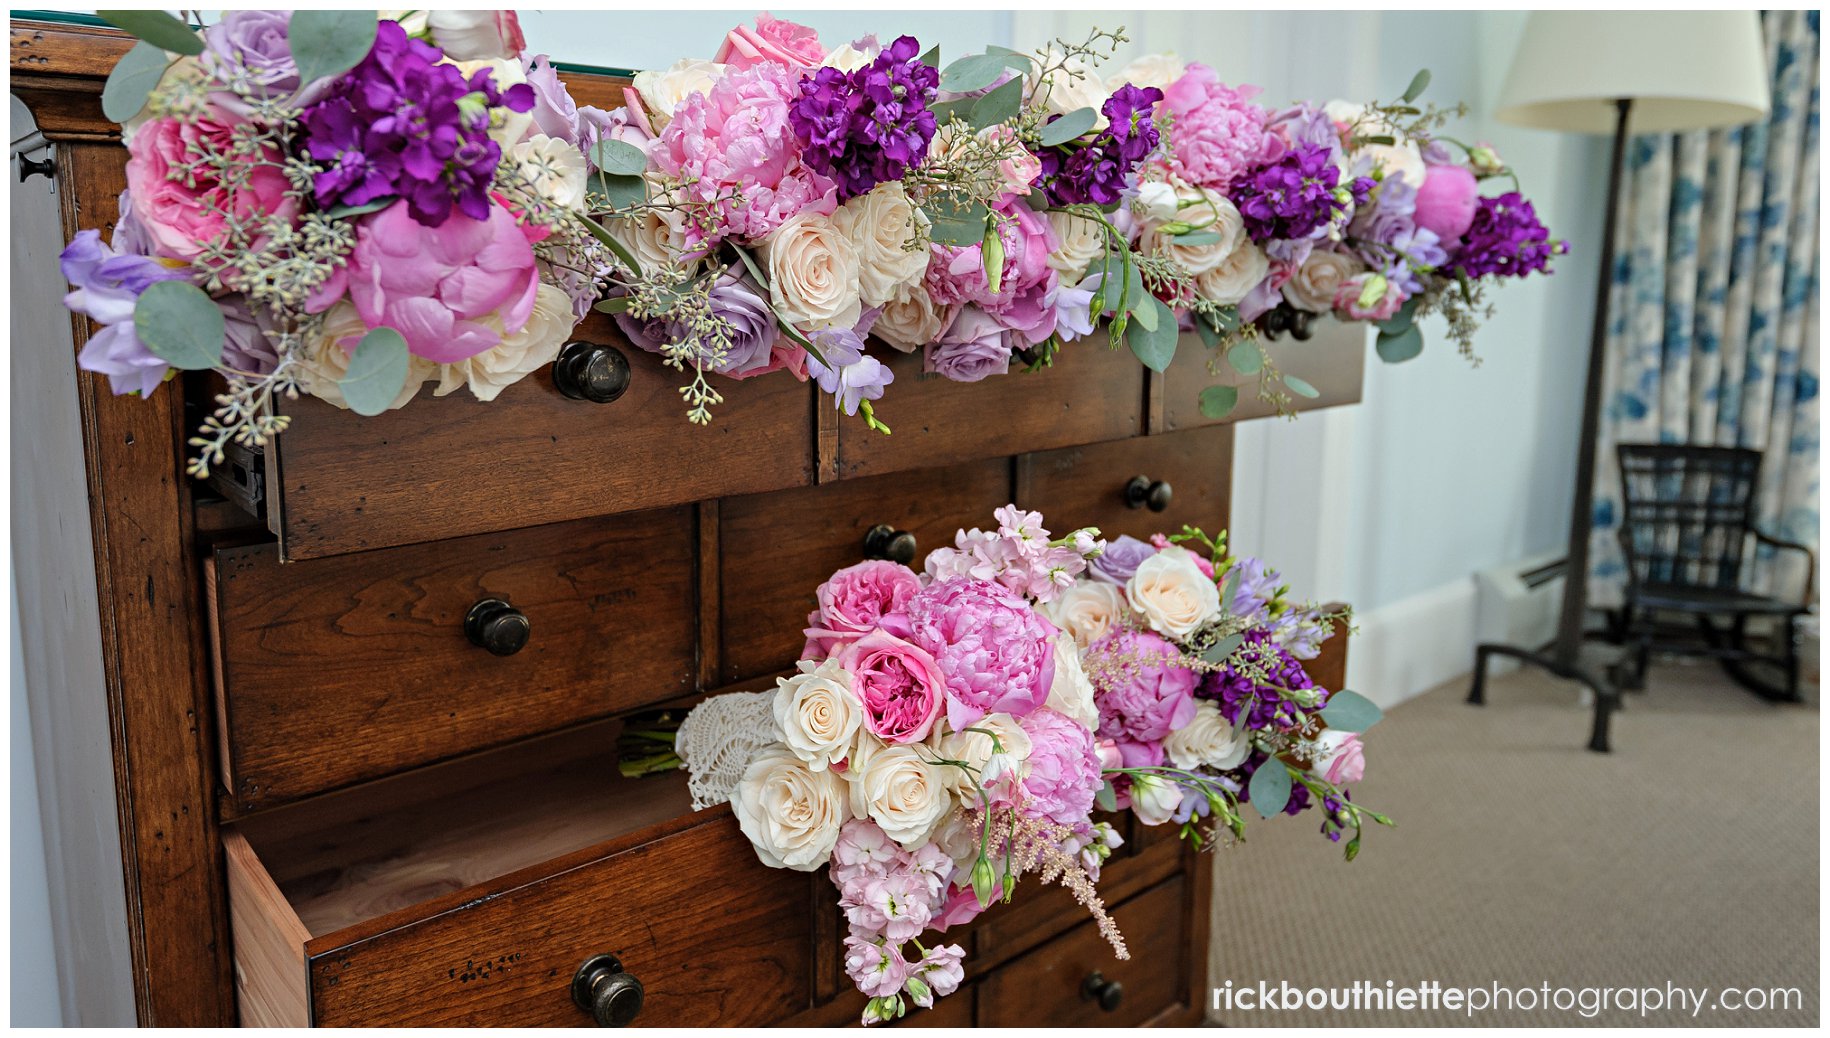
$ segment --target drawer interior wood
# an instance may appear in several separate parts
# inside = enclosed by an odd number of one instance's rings
[[[271,543],[219,548],[214,554],[211,584],[225,783],[243,812],[679,696],[693,688],[697,629],[693,513],[672,509],[283,565]],[[500,657],[471,642],[464,629],[467,612],[484,599],[504,600],[527,617],[530,631],[524,648]]]
[[[1168,372],[1155,382],[1162,386],[1161,422],[1153,422],[1153,433],[1201,426],[1228,423],[1278,414],[1275,407],[1257,397],[1258,375],[1241,376],[1192,332],[1182,336]],[[1267,352],[1275,369],[1310,382],[1319,395],[1309,398],[1287,392],[1289,410],[1301,412],[1359,402],[1362,397],[1367,348],[1367,328],[1324,319],[1315,322],[1313,338],[1304,342],[1287,335],[1266,343]],[[1239,399],[1232,411],[1217,420],[1200,414],[1199,393],[1218,383],[1239,386]]]
[[[1226,527],[1229,512],[1233,431],[1229,425],[1030,454],[1017,459],[1017,502],[1026,508],[1041,511],[1055,534],[1065,533],[1070,526],[1093,525],[1108,539],[1126,534],[1142,539],[1155,533],[1174,534],[1184,525],[1200,526],[1211,535]],[[1134,507],[1126,500],[1126,486],[1139,477],[1142,486],[1164,485],[1168,491],[1167,507],[1158,512],[1145,505]]]

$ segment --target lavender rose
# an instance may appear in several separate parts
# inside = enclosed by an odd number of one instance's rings
[[[1135,573],[1140,564],[1157,553],[1157,549],[1151,544],[1126,535],[1121,536],[1108,542],[1104,552],[1089,563],[1090,572],[1094,577],[1122,587]]]
[[[958,317],[940,340],[925,348],[924,370],[957,382],[977,382],[988,376],[1007,373],[1012,350],[1005,329],[990,315],[975,307],[969,306],[962,309]]]
[[[718,373],[739,379],[757,373],[769,366],[778,333],[774,315],[764,296],[737,267],[731,267],[713,287],[710,294],[713,311],[725,320],[729,330],[729,343],[724,355],[711,368]],[[688,333],[681,323],[658,317],[643,319],[624,313],[616,315],[615,320],[633,345],[652,353],[661,353],[667,344],[678,341]]]
[[[524,59],[526,80],[534,93],[534,105],[530,113],[537,132],[561,140],[575,146],[579,144],[579,110],[545,54]]]
[[[225,86],[234,78],[250,88],[245,92],[254,97],[286,98],[295,94],[294,103],[300,107],[314,102],[328,84],[328,79],[302,85],[287,35],[292,12],[269,10],[233,10],[223,12],[220,20],[203,31],[205,49],[200,59],[205,71]],[[212,95],[215,104],[244,117],[252,113],[250,104],[234,91],[224,90]]]

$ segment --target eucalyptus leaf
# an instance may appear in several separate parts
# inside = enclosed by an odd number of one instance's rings
[[[1108,780],[1102,786],[1096,795],[1096,804],[1102,811],[1113,812],[1117,810],[1116,792],[1112,782]]]
[[[1027,74],[1034,66],[1035,59],[1029,54],[1009,48],[997,45],[987,45],[985,49],[987,54],[994,54],[1003,58],[1006,66],[1016,71]]]
[[[978,99],[974,97],[967,97],[944,102],[938,102],[928,106],[936,121],[937,126],[943,126],[956,116],[962,120],[969,120],[972,108]]]
[[[606,175],[615,176],[641,176],[647,169],[647,156],[641,149],[625,141],[607,138],[600,141],[594,146],[590,157],[594,165]]]
[[[1006,56],[995,53],[985,53],[961,58],[948,65],[942,72],[939,84],[939,90],[966,93],[984,89],[989,86],[1006,70]]]
[[[1293,392],[1300,396],[1311,399],[1319,397],[1319,390],[1306,380],[1293,375],[1285,374],[1283,380],[1286,386]]]
[[[1274,756],[1264,761],[1253,774],[1249,787],[1249,801],[1262,817],[1268,819],[1281,812],[1288,803],[1292,792],[1292,783],[1287,767]]]
[[[605,229],[597,220],[587,217],[580,221],[587,231],[614,254],[632,275],[640,277],[643,269],[632,252]]]
[[[1223,332],[1230,332],[1235,331],[1241,326],[1236,306],[1223,309],[1214,314],[1214,320],[1217,328]]]
[[[1381,331],[1376,339],[1375,348],[1382,361],[1394,364],[1410,360],[1421,354],[1424,344],[1421,329],[1413,325],[1395,334]]]
[[[1431,72],[1426,68],[1418,71],[1402,96],[1402,100],[1407,104],[1417,99],[1427,88],[1431,80]]]
[[[1241,581],[1243,570],[1238,566],[1232,566],[1221,588],[1220,599],[1222,609],[1231,612],[1231,606],[1235,599],[1238,587]]]
[[[387,208],[398,200],[397,196],[389,195],[356,205],[342,205],[334,207],[323,214],[330,219],[346,219],[371,213]]]
[[[193,56],[200,54],[204,48],[203,40],[194,27],[163,10],[104,10],[95,12],[103,20],[164,51]]]
[[[1345,732],[1365,732],[1383,718],[1383,713],[1379,706],[1359,693],[1344,689],[1331,694],[1320,715],[1330,729]]]
[[[1135,309],[1133,313],[1140,328],[1148,332],[1155,333],[1158,329],[1158,312],[1155,306],[1143,306]]]
[[[1237,387],[1226,385],[1214,385],[1204,388],[1198,399],[1199,410],[1203,417],[1214,419],[1225,418],[1237,405],[1239,394]]]
[[[104,115],[113,122],[124,123],[136,116],[144,107],[150,93],[159,83],[170,63],[167,53],[153,44],[142,41],[137,43],[120,59],[104,84],[101,100]]]
[[[1179,335],[1176,318],[1172,309],[1160,300],[1149,297],[1150,306],[1139,306],[1132,311],[1138,319],[1138,327],[1126,329],[1126,340],[1132,351],[1145,366],[1155,372],[1162,373],[1168,368],[1175,354]],[[1144,311],[1154,309],[1155,327],[1150,329],[1143,328]]]
[[[1227,353],[1227,361],[1239,374],[1249,376],[1257,374],[1262,370],[1263,354],[1260,346],[1255,341],[1242,341],[1230,347]]]
[[[1201,658],[1208,662],[1217,664],[1223,662],[1245,642],[1243,633],[1232,635],[1222,640],[1202,653]]]
[[[983,203],[944,194],[932,198],[921,207],[930,220],[930,239],[937,244],[965,247],[982,242],[986,231],[988,211]]]
[[[615,314],[627,312],[631,304],[631,301],[626,295],[597,301],[592,308],[598,312],[609,314]]]
[[[769,280],[759,265],[746,249],[731,242],[727,242],[738,257],[740,261],[758,285],[766,289],[769,287]]]
[[[979,98],[972,108],[969,123],[976,129],[984,129],[1007,121],[1017,116],[1022,100],[1023,82],[1021,78],[1013,78]]]
[[[374,44],[378,23],[375,11],[307,9],[294,12],[287,26],[287,36],[301,82],[306,83],[347,72],[367,56]]]
[[[1092,108],[1084,107],[1067,113],[1049,122],[1041,128],[1037,142],[1044,147],[1058,146],[1081,136],[1091,130],[1097,122],[1097,114]]]
[[[1217,232],[1209,230],[1191,230],[1173,237],[1173,244],[1192,247],[1215,244],[1222,240],[1222,236]]]
[[[206,370],[220,363],[225,341],[225,321],[221,309],[203,290],[190,282],[173,280],[152,283],[138,298],[134,312],[135,335],[157,357],[179,370]]]
[[[1396,143],[1396,138],[1392,135],[1384,134],[1380,135],[1365,136],[1356,138],[1359,143],[1363,144],[1392,145]]]
[[[1394,334],[1412,326],[1415,313],[1420,303],[1420,297],[1412,296],[1404,302],[1393,316],[1378,325],[1381,331]]]
[[[410,359],[407,344],[399,332],[391,328],[381,327],[369,331],[358,344],[352,355],[346,372],[338,385],[351,410],[362,416],[379,415],[387,410],[399,396],[406,383]]]
[[[932,68],[939,69],[939,45],[937,44],[927,49],[929,50],[920,56],[920,62]]]
[[[1197,314],[1193,322],[1196,329],[1206,347],[1211,350],[1218,347],[1220,340],[1219,330],[1203,315]]]
[[[625,175],[601,175],[596,178],[603,198],[613,209],[627,209],[639,206],[647,200],[647,182],[641,176]]]

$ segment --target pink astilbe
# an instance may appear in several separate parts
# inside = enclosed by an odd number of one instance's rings
[[[1116,958],[1127,961],[1130,957],[1125,940],[1115,922],[1106,911],[1104,902],[1079,854],[1066,849],[1081,845],[1083,840],[1073,829],[1041,818],[1025,817],[1013,809],[994,809],[989,815],[992,832],[991,842],[1001,865],[1007,861],[1011,876],[1017,877],[1033,872],[1042,884],[1056,883],[1067,889],[1097,922],[1099,931],[1113,949]],[[968,818],[975,843],[983,837],[987,814],[981,811],[968,811]]]

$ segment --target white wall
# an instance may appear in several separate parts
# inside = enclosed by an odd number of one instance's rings
[[[662,68],[686,57],[711,59],[728,29],[755,16],[755,10],[695,11],[686,14],[631,11],[618,12],[613,31],[605,31],[607,17],[603,11],[553,11],[520,11],[520,19],[529,47],[561,61],[629,69]],[[981,51],[986,44],[1010,45],[1011,12],[996,10],[927,11],[893,10],[845,10],[803,11],[769,8],[773,15],[818,29],[823,42],[835,46],[875,32],[886,42],[902,34],[914,35],[926,47],[939,44],[944,59]]]

